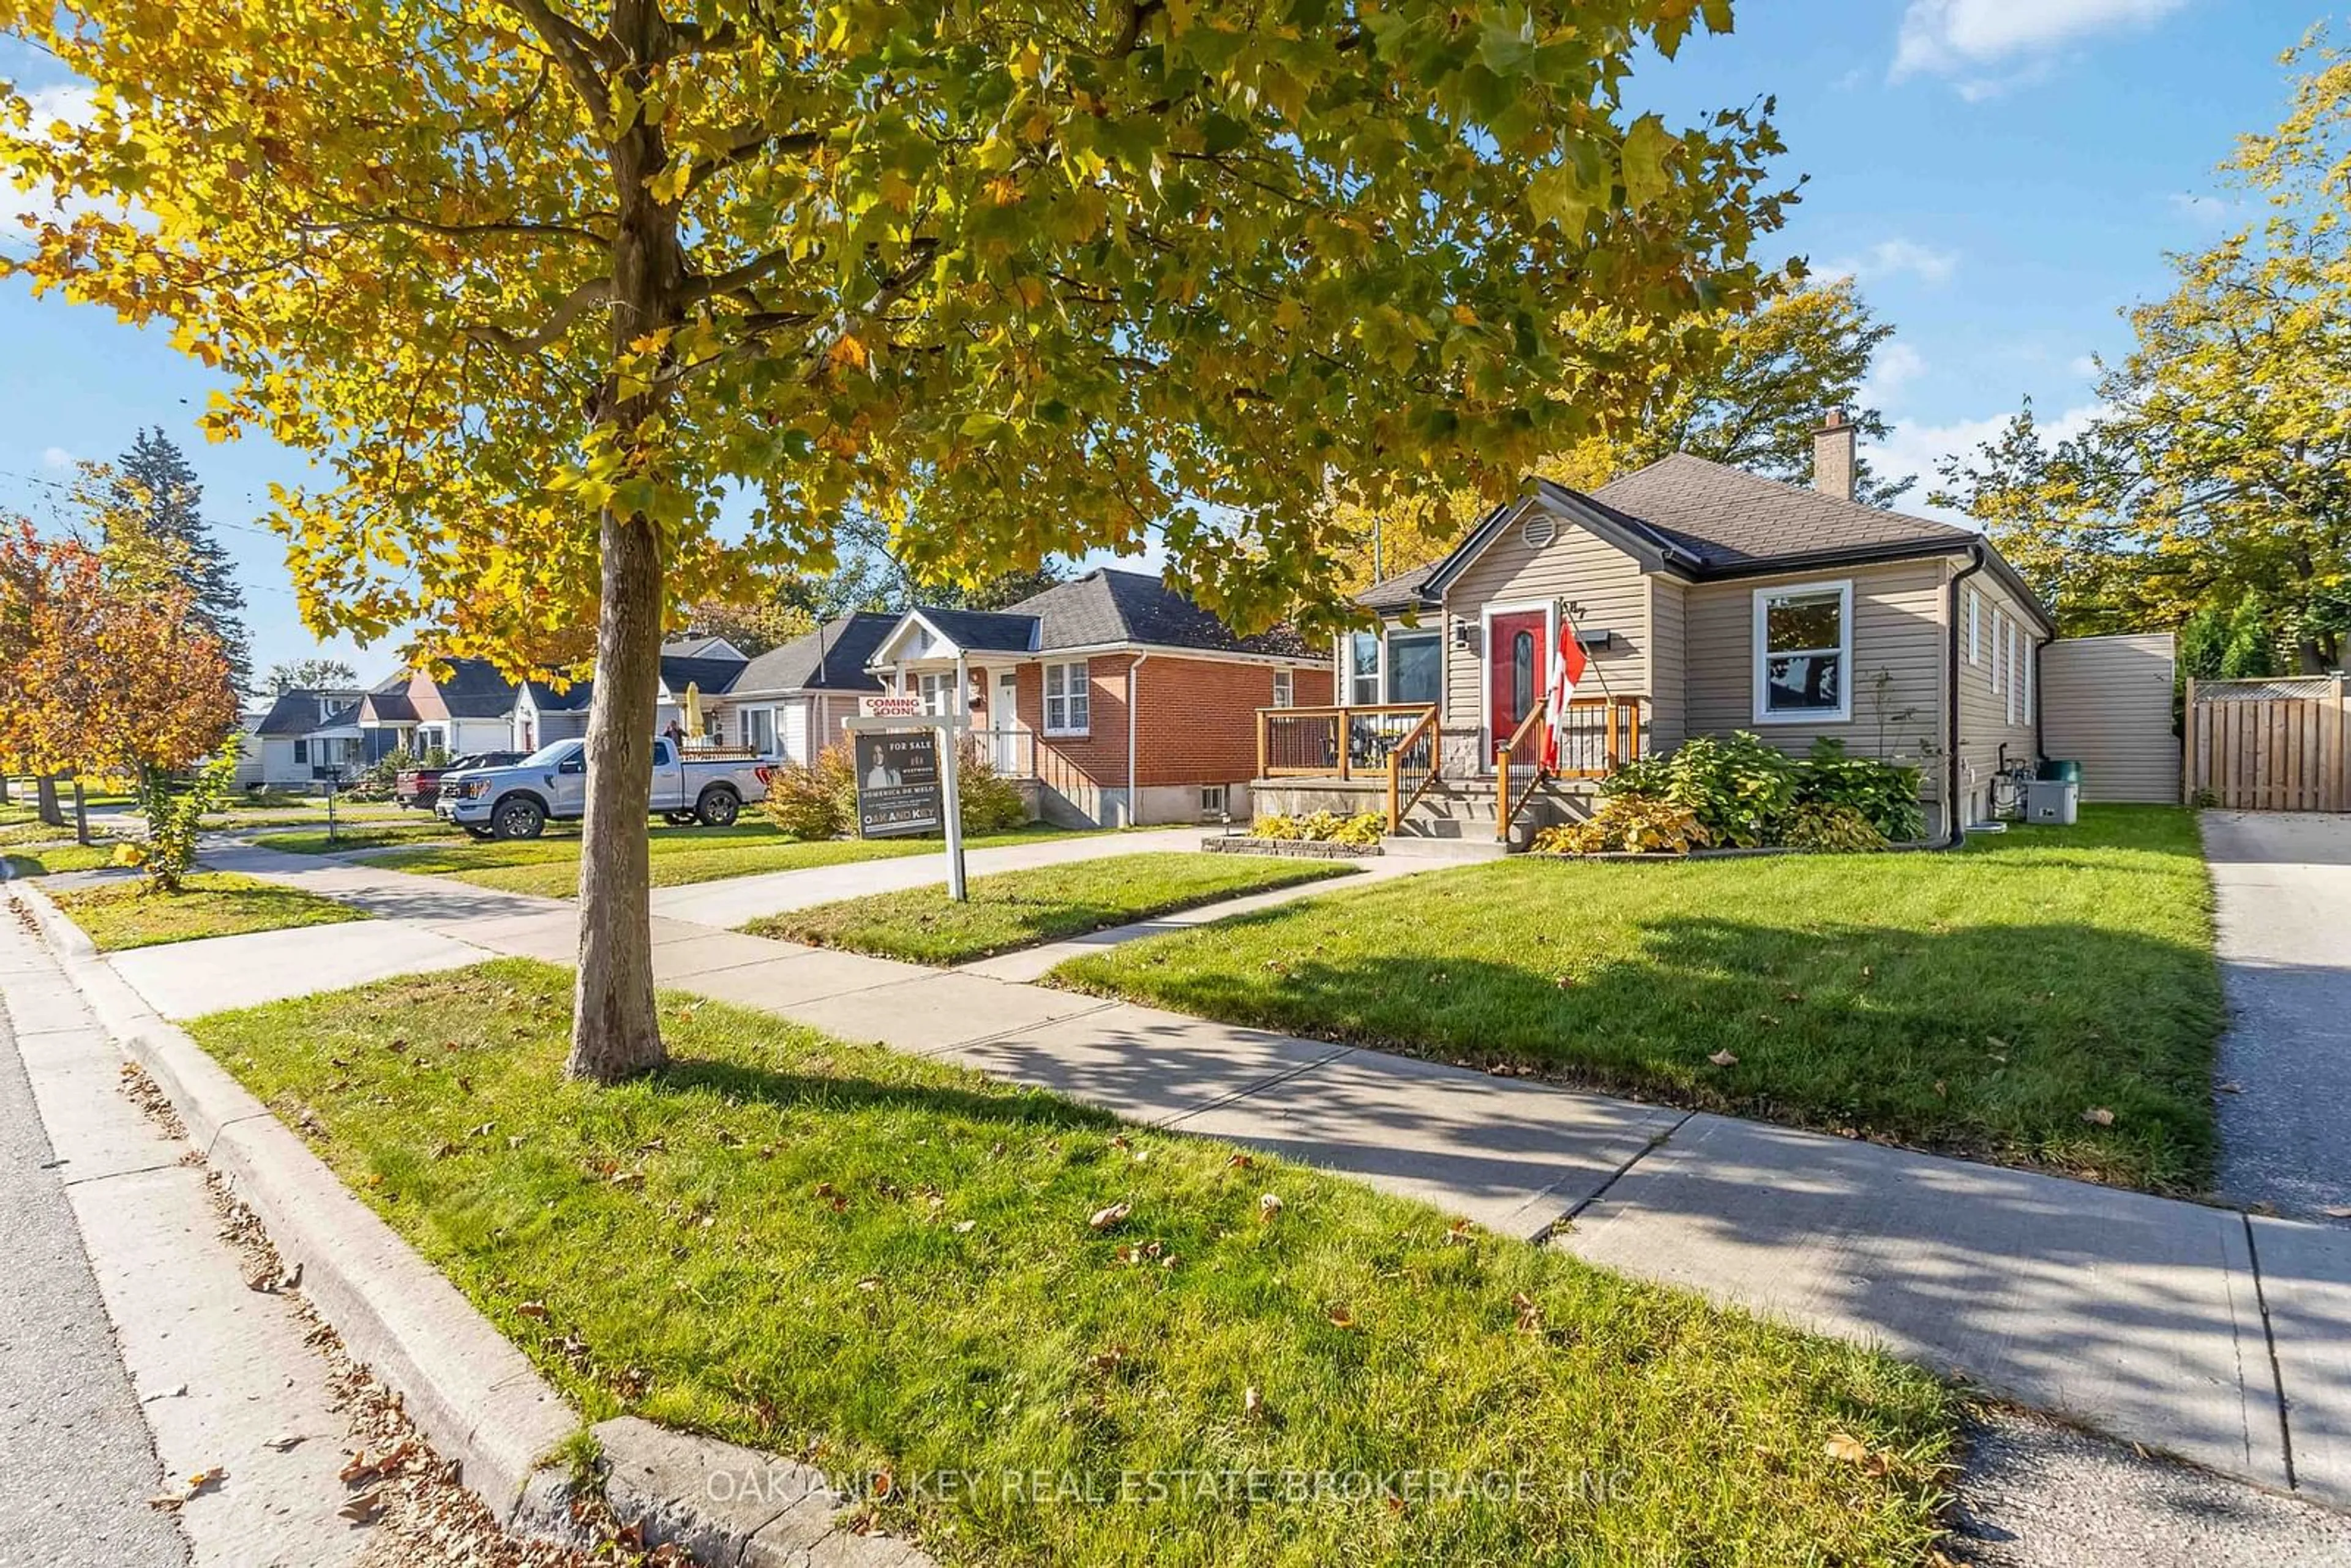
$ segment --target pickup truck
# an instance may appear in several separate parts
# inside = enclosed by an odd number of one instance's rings
[[[548,821],[579,820],[585,813],[587,761],[584,740],[573,739],[550,743],[510,767],[474,769],[447,778],[434,807],[436,814],[480,838],[525,839],[538,837]],[[651,810],[673,822],[721,826],[733,824],[744,805],[764,800],[773,760],[747,751],[682,752],[669,738],[653,741]]]
[[[497,751],[463,755],[441,766],[423,766],[402,769],[395,777],[394,801],[402,807],[431,810],[436,801],[442,779],[450,775],[474,769],[511,766],[523,760],[524,754],[517,751]]]

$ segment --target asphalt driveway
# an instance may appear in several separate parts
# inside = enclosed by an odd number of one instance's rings
[[[2206,852],[2216,890],[2218,949],[2231,1021],[2220,1047],[2220,1195],[2236,1203],[2273,1205],[2279,1213],[2314,1218],[2351,1205],[2351,815],[2208,811],[2201,816]]]

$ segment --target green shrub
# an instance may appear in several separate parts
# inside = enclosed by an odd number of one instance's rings
[[[775,767],[768,779],[767,795],[760,804],[761,813],[783,832],[808,841],[836,839],[851,830],[855,821],[855,779],[850,749],[842,743],[821,749],[810,764],[785,762]]]
[[[1612,852],[1685,854],[1709,842],[1708,832],[1694,812],[1659,799],[1621,792],[1604,800],[1591,818],[1580,823],[1549,826],[1537,833],[1530,845],[1532,852],[1551,854],[1587,854]]]
[[[1726,739],[1701,736],[1689,739],[1662,758],[1639,759],[1603,783],[1604,795],[1657,800],[1689,812],[1706,832],[1708,843],[1740,847],[1757,847],[1777,841],[1778,831],[1796,800],[1798,763],[1748,732],[1737,732]]]
[[[1800,805],[1844,807],[1855,811],[1882,841],[1916,841],[1925,835],[1925,816],[1919,801],[1919,772],[1914,768],[1847,756],[1843,740],[1823,737],[1815,741],[1810,755],[1799,768],[1797,799]]]
[[[820,750],[810,764],[781,763],[769,777],[767,797],[759,805],[763,815],[781,831],[801,840],[831,840],[854,831],[857,824],[856,777],[852,748],[845,743],[836,743]],[[966,752],[958,777],[960,816],[967,834],[998,833],[1018,830],[1029,821],[1026,804],[1018,785],[998,774],[986,759]]]
[[[138,799],[149,830],[145,841],[126,840],[115,851],[116,863],[142,869],[150,892],[177,894],[195,861],[201,819],[217,810],[234,780],[239,755],[230,747],[198,766],[192,775],[185,777],[151,769],[140,779]]]
[[[1355,846],[1368,846],[1379,843],[1385,831],[1385,816],[1373,811],[1343,818],[1329,810],[1319,810],[1304,816],[1270,815],[1256,819],[1251,833],[1258,838],[1295,841],[1326,841]]]
[[[1746,731],[1725,737],[1694,737],[1667,755],[1637,759],[1602,783],[1602,792],[1609,798],[1656,800],[1692,813],[1712,844],[1748,848],[1790,843],[1795,813],[1801,806],[1838,806],[1853,809],[1881,841],[1913,841],[1924,837],[1925,819],[1918,799],[1919,774],[1916,768],[1847,755],[1842,740],[1822,737],[1802,760],[1790,757]]]
[[[1888,840],[1858,808],[1847,804],[1809,801],[1798,805],[1791,814],[1782,840],[1787,846],[1809,850],[1840,852],[1872,852],[1888,849]]]
[[[1029,821],[1028,807],[1017,784],[998,774],[985,757],[967,750],[958,777],[960,815],[966,834],[1002,833],[1019,830]]]

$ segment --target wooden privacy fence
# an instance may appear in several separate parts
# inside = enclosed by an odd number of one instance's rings
[[[2343,676],[2187,683],[2183,724],[2183,787],[2187,800],[2239,810],[2321,811],[2351,811],[2351,719]]]

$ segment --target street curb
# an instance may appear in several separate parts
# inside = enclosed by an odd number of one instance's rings
[[[287,1272],[354,1356],[397,1395],[407,1416],[499,1521],[523,1534],[585,1544],[570,1511],[571,1484],[549,1456],[582,1429],[581,1418],[495,1325],[349,1189],[304,1142],[176,1025],[160,1017],[44,894],[21,880],[6,886],[32,912],[58,966],[110,1035],[163,1090],[186,1127],[188,1140],[258,1217]],[[592,1428],[603,1454],[605,1500],[618,1523],[636,1526],[645,1546],[675,1542],[703,1563],[785,1568],[918,1568],[931,1561],[905,1541],[854,1534],[821,1473],[777,1456],[625,1417]]]

